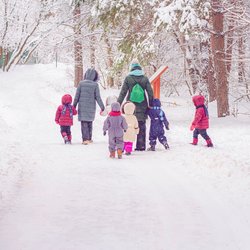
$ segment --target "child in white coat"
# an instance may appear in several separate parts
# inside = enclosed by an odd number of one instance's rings
[[[135,110],[135,106],[131,101],[130,103],[129,101],[125,103],[122,108],[123,114],[124,112],[125,119],[128,125],[128,128],[124,134],[124,138],[123,136],[124,142],[124,151],[126,155],[130,155],[132,151],[133,147],[133,142],[135,142],[137,135],[139,132],[139,128],[137,119],[135,115],[134,114]]]

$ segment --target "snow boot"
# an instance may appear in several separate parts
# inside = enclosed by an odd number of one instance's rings
[[[166,142],[163,144],[166,150],[169,149],[169,146],[167,142]]]
[[[132,152],[125,152],[125,156],[126,154],[127,156],[132,154],[130,153]]]
[[[110,154],[110,158],[115,158],[115,151],[111,151]]]
[[[122,149],[118,149],[117,151],[118,157],[118,159],[122,159]]]
[[[207,147],[213,147],[213,143],[212,143],[211,139],[207,139],[206,141],[207,143]]]
[[[155,151],[155,145],[151,145],[147,150],[148,151]]]
[[[69,141],[67,136],[64,136],[63,139],[64,139],[64,143],[67,144],[68,144]]]
[[[198,138],[193,138],[193,142],[189,144],[196,145],[198,144]]]
[[[81,143],[84,145],[87,145],[91,143],[89,140],[85,140]]]

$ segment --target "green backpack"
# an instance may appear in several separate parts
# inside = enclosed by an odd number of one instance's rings
[[[140,84],[138,83],[137,83],[133,86],[130,96],[130,101],[134,102],[139,103],[143,102],[145,99],[144,95],[144,91]]]

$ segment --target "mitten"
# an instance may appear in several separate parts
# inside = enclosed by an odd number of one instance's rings
[[[104,131],[103,133],[104,137],[106,135],[106,131]]]
[[[166,128],[166,130],[169,130],[169,125],[167,125]]]
[[[195,128],[195,125],[192,124],[190,127],[190,129],[192,132]]]

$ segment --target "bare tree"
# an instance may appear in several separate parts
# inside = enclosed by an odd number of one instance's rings
[[[214,45],[214,60],[216,80],[217,91],[216,92],[217,96],[216,101],[217,99],[217,113],[218,117],[223,117],[229,115],[228,91],[228,83],[226,67],[225,60],[225,44],[224,21],[224,10],[219,0],[212,0],[212,13],[213,27],[214,33],[212,34],[213,38]]]

